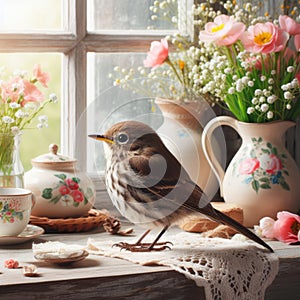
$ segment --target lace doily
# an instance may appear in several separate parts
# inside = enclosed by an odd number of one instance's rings
[[[117,247],[111,247],[116,241],[99,241],[89,238],[88,243],[88,251],[93,254],[119,258],[143,265],[161,265],[168,266],[179,272],[184,274],[187,278],[194,280],[197,285],[205,288],[206,299],[221,300],[233,299],[246,300],[256,300],[264,299],[264,294],[266,289],[272,282],[276,276],[278,271],[278,257],[274,254],[249,241],[232,240],[217,238],[204,238],[197,234],[187,233],[183,232],[175,235],[167,235],[163,238],[173,243],[171,252],[167,250],[160,252],[134,252],[122,251]],[[121,240],[131,242],[137,240],[127,237]]]

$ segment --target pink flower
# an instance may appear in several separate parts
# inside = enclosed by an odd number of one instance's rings
[[[294,44],[297,51],[299,51],[300,49],[300,34],[298,34],[294,36]]]
[[[248,174],[252,174],[255,170],[259,168],[260,164],[258,160],[255,158],[247,158],[240,163],[239,168],[239,173],[243,175]]]
[[[157,41],[154,41],[151,43],[150,50],[147,54],[147,58],[144,61],[144,66],[147,67],[157,67],[164,63],[168,58],[169,51],[168,50],[168,43],[166,39],[162,39],[161,42]]]
[[[268,174],[273,174],[281,170],[282,168],[282,164],[281,160],[275,155],[273,154],[267,155],[269,154],[265,154],[260,157],[260,162],[261,168],[265,170]]]
[[[14,78],[8,82],[4,82],[4,80],[1,84],[1,96],[6,102],[9,100],[12,102],[17,102],[21,95],[24,91],[24,87],[23,80],[19,77]]]
[[[59,189],[60,194],[63,195],[69,194],[71,191],[71,189],[67,186],[61,186]]]
[[[71,195],[74,201],[77,202],[82,202],[84,200],[84,196],[83,193],[78,190],[73,190],[70,195]]]
[[[261,230],[262,235],[267,238],[273,239],[274,237],[274,226],[275,220],[269,217],[265,217],[261,219],[259,223],[259,226]]]
[[[300,223],[300,216],[286,211],[282,211],[277,214],[277,219],[274,224],[273,233],[274,233],[274,237],[280,241],[287,243],[291,243],[298,242],[299,240],[298,235],[299,237]]]
[[[289,38],[289,34],[283,30],[279,28],[269,21],[265,23],[258,23],[254,25],[249,27],[247,31],[241,36],[241,40],[246,50],[253,53],[262,53],[267,54],[273,52],[278,52],[284,49]]]
[[[17,260],[12,259],[8,259],[4,261],[4,267],[10,269],[18,268],[19,266],[19,264]]]
[[[21,103],[21,106],[24,106],[26,103],[31,102],[41,102],[44,100],[44,96],[40,90],[33,84],[26,80],[23,80],[24,90],[24,99]]]
[[[73,190],[77,190],[79,187],[78,183],[70,178],[68,178],[64,180],[66,181],[65,182],[70,189]]]
[[[205,26],[205,30],[200,32],[199,39],[204,42],[210,43],[214,42],[218,46],[226,46],[234,44],[240,37],[245,30],[246,26],[243,23],[234,21],[234,18],[226,15],[218,15],[214,20],[214,22],[208,22]]]
[[[34,77],[45,87],[48,87],[47,84],[48,83],[50,79],[50,75],[46,72],[43,72],[41,69],[41,68],[40,64],[35,64],[33,70]]]
[[[298,82],[300,86],[300,74],[299,73],[295,75],[295,77],[298,81]]]
[[[300,34],[300,24],[290,17],[286,15],[280,15],[279,18],[279,22],[281,29],[282,29],[291,35],[293,35]]]

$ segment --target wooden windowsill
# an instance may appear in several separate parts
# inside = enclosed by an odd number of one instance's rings
[[[85,260],[69,265],[61,266],[40,262],[34,259],[32,252],[32,240],[25,243],[12,246],[0,246],[0,293],[0,299],[15,299],[54,299],[55,295],[62,299],[163,299],[205,299],[203,288],[197,287],[193,281],[167,267],[145,267],[123,260],[93,255],[88,256]],[[280,270],[275,280],[266,293],[266,299],[278,299],[291,298],[300,293],[300,246],[291,246],[271,240],[271,245],[280,259]],[[102,231],[93,231],[84,233],[54,234],[44,234],[33,242],[57,241],[85,245],[89,236],[97,240],[113,239],[117,241],[121,238]],[[4,261],[9,258],[17,259],[21,265],[34,264],[38,267],[39,277],[24,277],[21,269],[4,269]],[[135,228],[136,236],[140,233],[141,229]]]

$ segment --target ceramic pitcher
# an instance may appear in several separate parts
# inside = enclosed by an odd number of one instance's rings
[[[171,100],[158,98],[154,101],[159,107],[165,120],[157,132],[170,152],[179,160],[190,176],[202,189],[210,199],[215,195],[218,190],[218,183],[211,169],[203,152],[201,142],[201,137],[203,129],[203,125],[202,125],[204,117],[209,114],[207,108],[207,104],[202,101],[197,101],[179,102],[175,100]],[[211,138],[214,140],[214,148],[216,152],[220,153],[219,143],[216,142],[214,137]]]
[[[277,212],[285,210],[291,212],[296,213],[300,207],[300,173],[296,163],[285,148],[284,137],[285,131],[296,124],[291,121],[277,121],[266,123],[245,123],[226,116],[220,116],[210,121],[204,129],[202,137],[203,150],[211,166],[219,181],[221,194],[225,202],[237,204],[243,209],[244,217],[244,225],[250,227],[256,225],[262,217],[267,216],[276,219]],[[226,125],[232,127],[238,132],[242,139],[242,145],[228,166],[225,173],[214,154],[214,151],[210,144],[210,138],[214,130],[220,125]]]

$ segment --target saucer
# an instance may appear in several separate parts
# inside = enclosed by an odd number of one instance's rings
[[[39,236],[44,233],[44,229],[38,226],[28,224],[22,233],[21,233],[17,236],[0,236],[0,245],[10,245],[23,243],[30,240],[35,238]]]
[[[49,263],[59,264],[64,265],[70,264],[74,262],[80,261],[86,258],[89,254],[89,252],[85,250],[83,250],[81,254],[75,256],[67,257],[46,258],[43,258],[38,256],[34,256],[35,258],[35,259]]]

